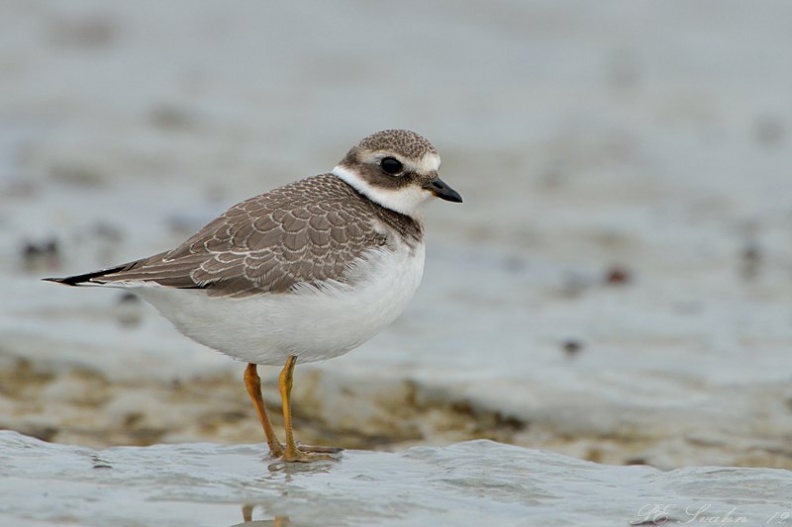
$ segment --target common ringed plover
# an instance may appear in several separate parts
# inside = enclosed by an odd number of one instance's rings
[[[430,141],[408,130],[385,130],[370,135],[354,146],[331,172],[303,179],[236,204],[176,248],[146,258],[86,274],[45,280],[73,286],[97,286],[125,288],[151,303],[187,337],[247,363],[244,383],[263,427],[271,455],[292,463],[334,458],[341,449],[300,445],[294,440],[290,399],[294,367],[298,361],[305,363],[338,357],[367,341],[400,316],[422,279],[425,252],[422,217],[422,206],[434,196],[450,202],[462,202],[461,196],[438,177],[440,157]],[[264,408],[257,365],[284,365],[279,378],[286,438],[285,445],[278,440]]]

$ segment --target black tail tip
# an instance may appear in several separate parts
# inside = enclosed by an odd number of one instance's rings
[[[78,285],[82,281],[75,277],[55,278],[49,277],[51,278],[43,278],[40,280],[47,282],[58,283],[58,284],[74,286]]]
[[[101,285],[103,282],[97,279],[124,269],[128,266],[119,266],[88,273],[61,278],[44,278],[41,280],[71,286],[77,286],[85,284]]]

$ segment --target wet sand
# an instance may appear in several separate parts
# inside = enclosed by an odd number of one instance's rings
[[[199,441],[235,444],[262,441],[241,383],[242,365],[189,342],[146,305],[122,299],[116,291],[73,290],[39,282],[40,277],[86,271],[165,250],[238,200],[301,177],[329,170],[357,139],[380,128],[410,127],[432,139],[443,156],[442,176],[465,196],[464,206],[435,203],[427,213],[427,269],[422,287],[403,318],[375,339],[341,359],[297,369],[296,400],[300,438],[354,448],[391,450],[485,438],[606,463],[682,467],[696,464],[791,468],[792,358],[792,209],[789,188],[792,69],[778,50],[790,48],[790,4],[772,1],[754,9],[733,1],[711,7],[681,5],[503,3],[495,10],[472,3],[406,3],[397,13],[380,5],[311,3],[309,18],[290,5],[225,7],[213,2],[134,4],[12,2],[2,7],[0,66],[0,270],[4,291],[0,305],[0,426],[51,441],[94,447]],[[267,400],[275,404],[274,372],[267,373]],[[405,29],[385,39],[383,21]]]

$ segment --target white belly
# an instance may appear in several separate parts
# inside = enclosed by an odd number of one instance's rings
[[[151,303],[184,334],[198,342],[243,361],[266,365],[282,365],[290,354],[297,355],[300,363],[329,359],[345,353],[370,339],[399,316],[412,297],[422,279],[425,247],[421,244],[410,252],[405,246],[396,251],[380,251],[357,269],[360,278],[353,286],[337,285],[321,289],[306,288],[295,294],[263,294],[238,299],[206,296],[201,290],[173,289],[158,287],[138,287],[131,290]]]

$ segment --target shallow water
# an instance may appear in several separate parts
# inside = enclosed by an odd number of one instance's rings
[[[207,444],[163,445],[143,448],[119,447],[96,451],[79,447],[49,444],[9,432],[0,432],[0,459],[4,468],[0,488],[3,499],[0,521],[9,525],[40,525],[63,523],[90,526],[123,525],[187,525],[196,526],[263,525],[259,523],[243,523],[243,516],[264,525],[472,525],[624,525],[631,521],[659,520],[663,514],[678,522],[729,515],[757,525],[790,512],[788,500],[792,476],[788,471],[764,469],[683,469],[665,473],[648,467],[618,467],[593,464],[551,453],[481,441],[467,442],[441,448],[415,447],[398,454],[346,451],[341,462],[286,466],[262,458],[262,445],[223,446]]]

